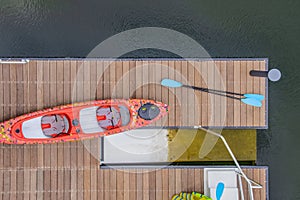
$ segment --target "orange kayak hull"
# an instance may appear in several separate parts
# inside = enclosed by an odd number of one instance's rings
[[[27,114],[8,120],[4,122],[0,123],[0,143],[13,144],[44,144],[62,142],[74,141],[93,138],[111,135],[134,129],[143,127],[148,125],[159,119],[164,116],[168,114],[168,105],[163,103],[152,100],[140,99],[131,99],[127,100],[123,99],[109,99],[107,100],[100,100],[85,102],[70,104],[47,109]],[[122,106],[127,108],[129,112],[130,116],[130,120],[126,125],[111,129],[105,130],[98,132],[90,134],[86,134],[82,128],[80,123],[74,123],[75,119],[78,121],[80,110],[92,107],[100,107],[102,106]],[[37,138],[31,138],[25,137],[22,131],[22,125],[28,121],[36,119],[48,115],[65,115],[69,123],[68,134],[65,134],[59,137]],[[139,109],[146,104],[153,104],[159,108],[159,114],[155,118],[150,120],[146,120],[139,116]]]

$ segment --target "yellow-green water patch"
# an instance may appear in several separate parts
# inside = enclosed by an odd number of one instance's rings
[[[170,129],[168,136],[168,162],[185,162],[214,161],[232,161],[232,160],[226,148],[221,139],[218,139],[216,143],[212,149],[207,155],[202,158],[199,158],[199,152],[204,140],[205,136],[207,133],[201,130],[195,130],[183,129],[185,130]],[[234,154],[239,161],[256,161],[256,130],[223,130],[221,133],[225,138]]]

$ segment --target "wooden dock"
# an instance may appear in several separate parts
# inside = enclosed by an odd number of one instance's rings
[[[196,125],[233,128],[267,128],[267,98],[263,103],[263,108],[256,108],[244,105],[238,101],[208,94],[201,92],[192,92],[183,88],[170,90],[159,85],[160,79],[168,77],[201,87],[207,87],[241,93],[259,93],[267,96],[267,81],[263,78],[249,77],[249,71],[253,69],[266,70],[268,61],[264,59],[251,59],[245,60],[237,59],[197,60],[116,60],[118,61],[91,59],[32,59],[26,64],[0,64],[0,122],[26,113],[49,107],[75,102],[111,98],[150,98],[170,104],[170,113],[168,117],[158,122],[154,126],[177,127],[188,127]],[[147,172],[143,169],[137,168],[128,171],[109,169],[99,169],[99,138],[82,142],[74,142],[45,145],[8,145],[0,144],[0,200],[31,199],[127,199],[134,200],[147,199],[166,200],[176,193],[183,191],[195,191],[203,192],[203,168],[169,168]],[[267,199],[267,168],[247,168],[246,172],[250,177],[264,186],[261,190],[255,190],[255,199]]]
[[[152,168],[108,169],[99,168],[98,154],[99,150],[99,139],[84,142],[71,142],[63,144],[39,145],[0,145],[0,199],[7,200],[24,199],[37,200],[41,199],[48,200],[60,199],[85,200],[95,199],[100,200],[116,199],[121,200],[150,200],[154,199],[159,200],[170,200],[173,195],[182,191],[192,192],[193,191],[203,192],[204,188],[203,183],[203,167],[196,166],[185,168],[179,166],[159,169]],[[267,198],[267,177],[268,171],[266,167],[244,168],[244,169],[247,176],[262,185],[263,189],[254,189],[255,200],[262,200]],[[247,194],[246,186],[244,182],[244,193]]]
[[[110,60],[88,59],[32,59],[26,64],[0,64],[0,122],[15,116],[45,108],[64,104],[97,99],[118,98],[137,98],[154,99],[170,105],[170,112],[168,116],[158,122],[153,126],[176,127],[191,127],[195,126],[227,128],[267,128],[267,79],[249,76],[249,71],[254,70],[267,70],[267,59],[226,59],[206,60],[192,59],[188,60],[178,59],[168,60],[164,59],[158,60]],[[261,108],[245,105],[240,101],[216,95],[184,88],[172,89],[160,86],[160,81],[164,78],[169,78],[177,80],[189,85],[239,93],[259,93],[266,97]]]

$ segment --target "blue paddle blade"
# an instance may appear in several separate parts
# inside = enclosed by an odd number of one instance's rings
[[[180,82],[170,79],[164,79],[161,81],[161,85],[168,87],[176,88],[177,87],[181,87],[183,84]]]
[[[220,200],[224,190],[224,183],[220,182],[219,182],[216,189],[216,199],[219,200]]]
[[[245,94],[242,96],[256,99],[260,101],[264,100],[264,96],[260,94]]]
[[[262,105],[261,101],[257,100],[259,99],[251,98],[244,98],[240,100],[242,101],[242,102],[249,105],[257,107],[261,107]]]

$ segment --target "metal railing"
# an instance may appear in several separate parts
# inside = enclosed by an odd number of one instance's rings
[[[29,59],[0,59],[0,64],[25,64],[29,62]]]
[[[200,126],[195,126],[194,128],[200,129],[208,133],[220,138],[224,144],[234,162],[237,168],[237,171],[236,171],[239,176],[239,180],[241,176],[242,177],[244,178],[248,185],[249,196],[250,200],[254,200],[253,191],[254,188],[262,188],[262,186],[258,183],[248,178],[243,171],[240,166],[238,162],[230,148],[225,138],[220,134],[207,129],[203,128]],[[242,184],[240,184],[241,192],[241,199],[244,200],[244,196],[242,186]]]

